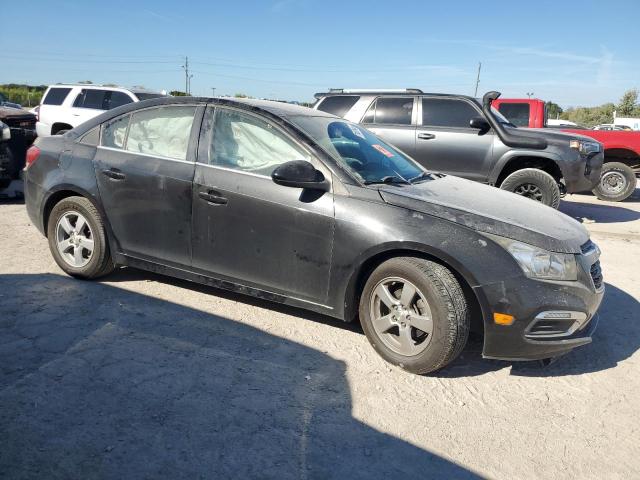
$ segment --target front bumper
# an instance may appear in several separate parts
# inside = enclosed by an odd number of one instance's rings
[[[590,191],[599,184],[602,167],[604,160],[604,153],[600,152],[589,156],[579,156],[580,160],[575,162],[571,162],[567,165],[563,165],[562,171],[567,193],[574,193]]]
[[[484,299],[482,307],[485,325],[483,357],[507,360],[537,360],[560,356],[579,346],[590,343],[598,323],[597,312],[604,295],[604,286],[596,288],[590,274],[580,267],[579,281],[565,282],[537,281],[521,276],[491,284],[474,287],[478,297]],[[531,334],[533,325],[538,321],[541,314],[550,311],[580,312],[586,316],[578,326],[565,332],[546,334],[536,336]],[[495,324],[492,317],[494,312],[510,314],[515,317],[514,323],[508,326]]]

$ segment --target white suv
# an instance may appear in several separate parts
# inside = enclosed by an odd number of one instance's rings
[[[49,87],[42,98],[38,113],[38,121],[35,126],[39,137],[59,134],[71,129],[107,110],[126,104],[157,97],[164,96],[164,94],[140,89],[130,89],[87,84],[73,85],[66,85],[58,84]]]

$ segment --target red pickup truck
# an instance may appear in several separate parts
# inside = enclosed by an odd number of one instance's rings
[[[600,183],[592,192],[600,199],[610,201],[621,201],[627,198],[634,192],[636,185],[636,176],[640,174],[640,132],[592,130],[576,127],[556,126],[552,127],[547,125],[547,113],[544,101],[537,99],[505,99],[499,98],[493,101],[492,106],[496,109],[512,123],[519,127],[538,128],[556,128],[590,137],[603,144],[605,158]]]

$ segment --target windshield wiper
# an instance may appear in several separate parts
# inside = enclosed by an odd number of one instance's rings
[[[432,173],[428,171],[423,171],[425,172],[422,172],[418,175],[409,179],[410,184],[420,180],[432,179],[434,178]]]
[[[409,181],[397,176],[385,176],[378,180],[371,180],[363,182],[365,185],[382,184],[410,184]]]

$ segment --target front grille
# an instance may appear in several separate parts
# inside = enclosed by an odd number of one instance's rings
[[[25,129],[30,130],[35,130],[36,121],[35,118],[27,117],[8,117],[2,121],[11,128]]]
[[[590,270],[590,274],[596,289],[601,289],[603,282],[603,275],[599,259],[591,266]]]

